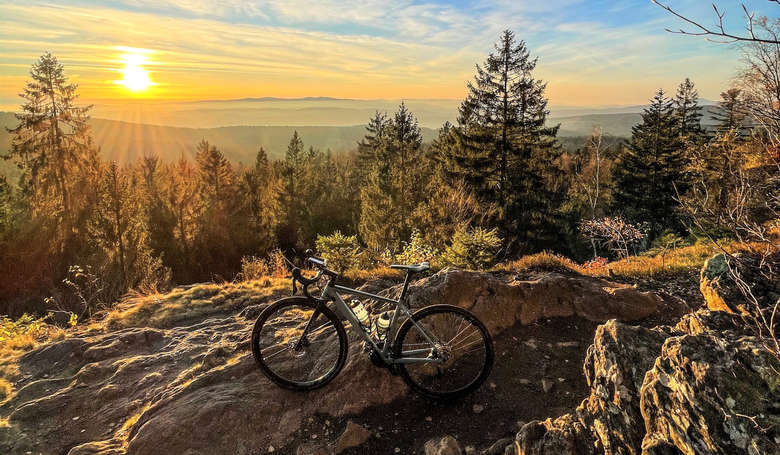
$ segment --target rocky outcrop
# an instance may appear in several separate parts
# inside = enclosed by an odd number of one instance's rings
[[[593,321],[603,322],[613,318],[625,321],[640,320],[654,313],[664,303],[664,298],[655,293],[639,291],[636,287],[593,277],[564,275],[557,273],[548,273],[535,280],[524,281],[504,278],[490,273],[473,272],[450,269],[419,281],[412,288],[410,303],[418,307],[434,303],[447,302],[470,310],[478,314],[489,327],[499,330],[513,325],[517,321],[526,325],[542,318],[577,316]],[[673,305],[681,304],[672,300]]]
[[[153,320],[158,328],[140,327],[121,328],[129,321],[114,319],[109,326],[39,347],[18,359],[19,374],[15,381],[16,394],[0,405],[0,419],[8,419],[0,428],[0,453],[49,453],[83,455],[182,453],[193,454],[256,454],[287,446],[304,421],[314,415],[346,416],[374,405],[387,403],[407,392],[402,380],[374,367],[361,352],[360,343],[351,342],[348,362],[341,374],[327,388],[303,394],[274,387],[256,368],[248,346],[253,319],[273,296],[260,303],[256,297],[259,291],[250,287],[233,287],[227,292],[209,288],[194,287],[155,298],[158,311],[149,317],[150,308],[136,308],[129,304],[122,311],[134,321]],[[545,317],[578,315],[591,320],[618,318],[632,320],[651,314],[662,301],[661,297],[631,287],[594,278],[551,274],[534,281],[520,281],[484,273],[446,270],[412,285],[411,298],[414,307],[437,303],[458,304],[475,312],[495,335],[518,321],[526,324]],[[220,296],[220,306],[212,309],[205,294]],[[197,309],[196,316],[171,313],[177,309],[184,313],[191,307]]]
[[[701,288],[709,306],[723,311],[700,310],[684,316],[676,326],[647,329],[610,321],[598,328],[583,368],[591,393],[573,412],[555,419],[531,422],[522,427],[508,453],[525,455],[560,454],[632,454],[655,455],[688,454],[780,454],[780,360],[746,320],[733,315],[739,307],[738,296],[732,286],[725,286],[725,258],[716,257],[707,262],[702,271]],[[752,288],[760,300],[773,299],[771,288],[777,283],[754,281]],[[722,305],[716,304],[713,295],[724,301]]]

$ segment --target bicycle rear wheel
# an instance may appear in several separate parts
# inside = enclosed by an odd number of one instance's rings
[[[462,396],[476,390],[487,378],[492,368],[494,356],[492,340],[485,326],[472,314],[466,310],[452,305],[434,305],[419,310],[403,323],[398,332],[394,346],[394,358],[411,357],[440,359],[438,363],[400,363],[400,373],[402,377],[413,390],[427,397],[440,400],[450,399]],[[421,331],[420,326],[425,331],[428,337]],[[408,354],[415,350],[419,354]]]
[[[260,368],[266,376],[279,386],[295,390],[309,390],[324,386],[334,378],[343,367],[347,356],[348,340],[343,325],[335,314],[323,304],[318,307],[316,300],[301,297],[290,297],[278,301],[272,304],[261,313],[254,325],[251,343],[253,355]]]

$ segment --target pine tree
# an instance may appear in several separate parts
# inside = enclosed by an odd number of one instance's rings
[[[85,195],[77,193],[81,177],[81,170],[93,148],[87,123],[90,106],[80,107],[75,105],[77,85],[68,82],[63,66],[51,53],[45,53],[32,66],[29,80],[20,96],[25,100],[20,113],[16,114],[19,126],[8,131],[13,135],[10,156],[23,171],[20,185],[29,198],[34,215],[51,221],[54,237],[51,242],[55,252],[64,253],[75,236],[75,220],[80,217],[85,204]]]
[[[559,158],[561,151],[555,140],[558,127],[547,127],[545,123],[549,112],[544,94],[546,84],[532,77],[538,60],[531,58],[524,41],[517,42],[513,33],[507,29],[495,46],[496,53],[491,53],[483,65],[478,65],[474,81],[468,84],[468,95],[461,105],[456,132],[458,145],[449,159],[448,170],[451,180],[464,179],[482,203],[496,206],[498,220],[503,236],[511,242],[520,242],[511,249],[544,247],[557,237],[556,218],[561,196],[555,192],[554,183],[560,176]]]
[[[722,135],[732,131],[738,135],[745,133],[745,126],[746,110],[740,89],[732,88],[720,94],[721,98],[716,109],[711,114],[716,123],[715,130],[718,134]]]
[[[198,177],[197,172],[190,162],[183,156],[170,167],[170,178],[166,191],[169,207],[173,214],[175,222],[174,237],[177,243],[178,252],[175,256],[178,260],[178,267],[174,267],[175,279],[182,281],[189,281],[195,276],[192,265],[194,263],[193,252],[197,234],[197,222],[201,215],[202,209],[198,188]]]
[[[686,189],[684,148],[678,130],[678,122],[672,102],[667,98],[663,90],[659,89],[648,107],[642,112],[642,122],[633,127],[631,141],[621,151],[614,169],[615,187],[614,196],[615,210],[626,214],[633,223],[644,222],[649,224],[649,240],[651,241],[666,228],[676,228],[678,221],[675,211],[677,190],[681,195]]]
[[[130,288],[141,284],[153,275],[168,275],[162,268],[160,261],[154,258],[148,244],[148,231],[145,221],[142,194],[135,186],[130,172],[122,171],[116,163],[112,162],[103,170],[101,179],[97,189],[97,203],[88,224],[91,239],[100,253],[98,258],[106,283],[114,287],[112,294],[118,296]]]
[[[205,203],[211,205],[218,205],[224,202],[232,193],[233,186],[235,182],[235,174],[229,161],[224,156],[215,146],[211,145],[204,139],[198,144],[196,152],[196,161],[199,168],[201,193]]]
[[[145,156],[140,158],[136,166],[142,194],[146,223],[148,230],[148,243],[155,255],[161,257],[164,264],[176,273],[181,272],[180,264],[181,252],[177,247],[175,232],[177,224],[176,217],[166,195],[168,188],[167,184],[173,177],[170,167],[165,167],[158,156]]]
[[[413,226],[412,214],[423,199],[424,191],[423,173],[425,169],[420,162],[423,158],[422,137],[418,121],[402,102],[391,119],[384,120],[380,115],[375,116],[368,129],[369,133],[363,142],[362,165],[366,171],[366,177],[361,194],[361,216],[359,230],[364,241],[374,250],[388,248],[392,250],[402,241],[410,239]]]
[[[281,188],[272,166],[268,159],[266,151],[261,147],[257,153],[254,167],[246,171],[243,175],[241,187],[243,195],[243,205],[249,219],[249,232],[252,238],[250,242],[256,254],[263,253],[271,249],[275,240],[275,232],[278,221],[279,211],[278,193]]]
[[[675,97],[673,101],[673,107],[677,123],[678,134],[684,141],[688,142],[697,143],[704,139],[704,131],[701,125],[701,108],[698,104],[698,93],[692,81],[687,77],[679,86]]]

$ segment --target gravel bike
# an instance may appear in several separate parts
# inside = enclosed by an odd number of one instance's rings
[[[295,295],[276,301],[263,310],[254,324],[251,341],[253,355],[263,373],[278,386],[295,390],[311,390],[324,386],[334,379],[344,367],[348,351],[348,338],[342,320],[346,320],[359,339],[363,340],[365,350],[374,364],[401,376],[414,391],[433,399],[444,400],[462,396],[478,388],[487,378],[492,367],[494,356],[492,340],[484,324],[471,313],[457,306],[442,304],[426,306],[412,313],[407,302],[407,293],[412,275],[429,270],[429,263],[389,266],[407,272],[398,300],[335,284],[339,274],[328,268],[325,260],[313,256],[305,259],[317,272],[313,278],[305,278],[297,266],[292,269],[293,295],[297,292],[297,282],[302,285],[303,295]],[[356,296],[395,307],[370,321],[360,301],[354,300],[352,307],[343,300],[342,294]],[[308,288],[322,279],[325,283],[319,296],[312,296]]]

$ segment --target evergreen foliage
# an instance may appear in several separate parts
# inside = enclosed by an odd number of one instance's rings
[[[557,219],[561,196],[555,185],[561,171],[559,161],[561,149],[556,142],[557,127],[546,126],[548,111],[544,93],[546,84],[532,77],[538,59],[532,59],[524,41],[517,41],[513,32],[506,30],[483,65],[477,65],[477,73],[473,81],[468,83],[468,95],[459,108],[458,127],[454,129],[457,145],[447,150],[446,165],[451,181],[462,179],[474,192],[481,203],[495,208],[495,221],[515,251],[544,248],[557,238]]]
[[[702,117],[701,108],[698,104],[698,93],[692,81],[687,77],[679,86],[673,102],[674,113],[677,121],[677,127],[679,135],[683,141],[695,143],[701,142],[705,136],[705,132],[701,125],[701,119]]]
[[[623,212],[630,221],[636,223],[646,223],[649,227],[648,237],[651,242],[665,227],[678,227],[678,217],[674,210],[677,206],[676,196],[678,192],[683,193],[686,189],[685,167],[686,163],[684,145],[679,132],[679,125],[672,102],[667,98],[663,90],[659,89],[647,108],[642,112],[642,123],[634,126],[631,141],[622,149],[615,167],[614,211]]]

